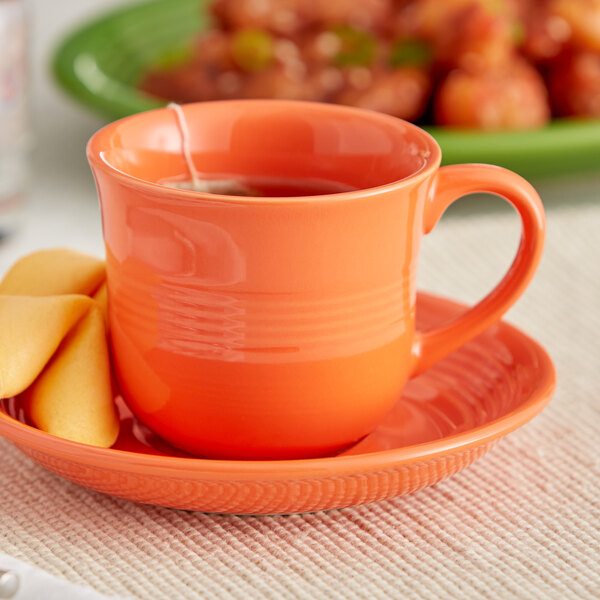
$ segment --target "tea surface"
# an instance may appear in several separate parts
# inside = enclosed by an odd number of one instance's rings
[[[297,179],[281,177],[241,177],[229,175],[196,180],[182,179],[164,181],[160,183],[170,187],[208,193],[254,197],[297,197],[327,195],[351,191],[356,189],[340,182],[318,179]]]

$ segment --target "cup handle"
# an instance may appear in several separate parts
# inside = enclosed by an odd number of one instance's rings
[[[495,194],[503,198],[513,205],[519,214],[522,224],[522,236],[514,261],[504,277],[492,291],[476,305],[444,325],[427,332],[416,332],[412,350],[413,363],[411,377],[416,376],[496,322],[515,302],[525,289],[532,277],[540,260],[545,236],[545,221],[543,205],[535,189],[524,179],[511,171],[495,166],[480,164],[467,164],[441,167],[438,172],[436,186],[426,205],[424,216],[424,233],[430,233],[448,206],[457,199],[467,194],[482,192]]]

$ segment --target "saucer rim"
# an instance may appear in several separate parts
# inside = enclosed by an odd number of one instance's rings
[[[360,454],[329,456],[317,458],[284,460],[232,460],[190,457],[166,456],[93,446],[57,437],[21,422],[0,410],[0,435],[17,445],[73,462],[131,473],[145,473],[151,468],[154,474],[176,473],[178,477],[199,477],[215,480],[222,479],[255,480],[259,476],[266,480],[280,479],[283,472],[288,480],[327,475],[334,470],[338,474],[394,469],[405,465],[428,462],[490,443],[512,432],[531,420],[547,405],[556,387],[556,369],[548,353],[538,342],[510,323],[501,320],[490,327],[500,327],[510,335],[517,337],[521,345],[526,345],[535,356],[540,376],[527,401],[515,409],[489,422],[462,432],[424,443]],[[435,302],[441,302],[448,308],[465,309],[466,305],[439,295],[419,291],[419,296]]]

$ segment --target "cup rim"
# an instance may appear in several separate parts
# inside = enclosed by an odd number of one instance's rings
[[[372,110],[335,104],[304,101],[268,99],[241,99],[237,100],[222,100],[198,102],[182,104],[182,108],[204,106],[210,109],[211,106],[228,104],[234,106],[242,104],[246,106],[271,104],[297,107],[300,112],[316,108],[333,113],[343,112],[358,116],[363,119],[388,123],[408,129],[425,141],[429,154],[424,157],[424,165],[407,176],[382,185],[362,188],[328,194],[278,197],[260,196],[242,196],[200,192],[178,188],[172,188],[131,175],[117,168],[108,161],[104,155],[108,140],[123,123],[140,117],[149,113],[157,113],[172,110],[167,106],[130,115],[107,124],[92,135],[86,146],[86,153],[90,165],[136,188],[188,202],[207,201],[240,204],[286,204],[302,202],[334,202],[369,197],[400,189],[415,182],[426,178],[438,169],[441,163],[441,148],[432,135],[420,127],[408,121],[383,113]]]

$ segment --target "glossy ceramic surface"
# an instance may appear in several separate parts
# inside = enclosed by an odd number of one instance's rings
[[[87,149],[98,187],[106,246],[109,318],[115,368],[125,399],[138,418],[172,444],[194,454],[224,458],[277,459],[323,456],[343,449],[369,433],[394,404],[408,378],[419,373],[499,319],[526,287],[539,261],[544,237],[544,217],[540,198],[526,181],[506,170],[482,165],[448,166],[438,171],[441,151],[430,136],[416,126],[382,114],[326,104],[261,100],[187,104],[183,109],[190,130],[192,158],[205,177],[233,176],[333,182],[353,191],[326,195],[278,198],[225,196],[169,188],[157,182],[187,176],[179,128],[173,110],[158,109],[117,121],[93,135]],[[462,195],[482,190],[500,194],[515,206],[522,218],[523,236],[513,267],[487,298],[451,324],[425,334],[415,333],[416,265],[422,236],[431,230],[447,206]]]
[[[498,439],[529,421],[546,405],[555,387],[555,372],[550,358],[538,344],[508,324],[500,322],[409,383],[391,411],[371,434],[359,443],[336,456],[318,459],[283,461],[229,461],[192,458],[172,448],[132,417],[121,401],[121,434],[113,449],[102,449],[56,438],[27,425],[18,398],[0,402],[0,434],[9,439],[36,462],[66,478],[98,491],[135,501],[182,509],[224,513],[249,514],[289,513],[337,508],[380,500],[411,492],[433,484],[461,470],[486,452]],[[426,329],[461,312],[465,308],[437,297],[419,294],[418,325]]]
[[[161,106],[165,102],[136,89],[136,83],[149,66],[180,60],[184,57],[193,37],[205,28],[209,20],[200,0],[159,0],[120,8],[84,26],[67,37],[59,47],[54,58],[54,72],[62,87],[82,103],[112,119]],[[507,167],[525,176],[546,175],[587,168],[597,168],[600,149],[600,120],[560,119],[540,131],[487,133],[459,131],[441,128],[429,128],[441,147],[446,164],[466,162],[486,162]]]

